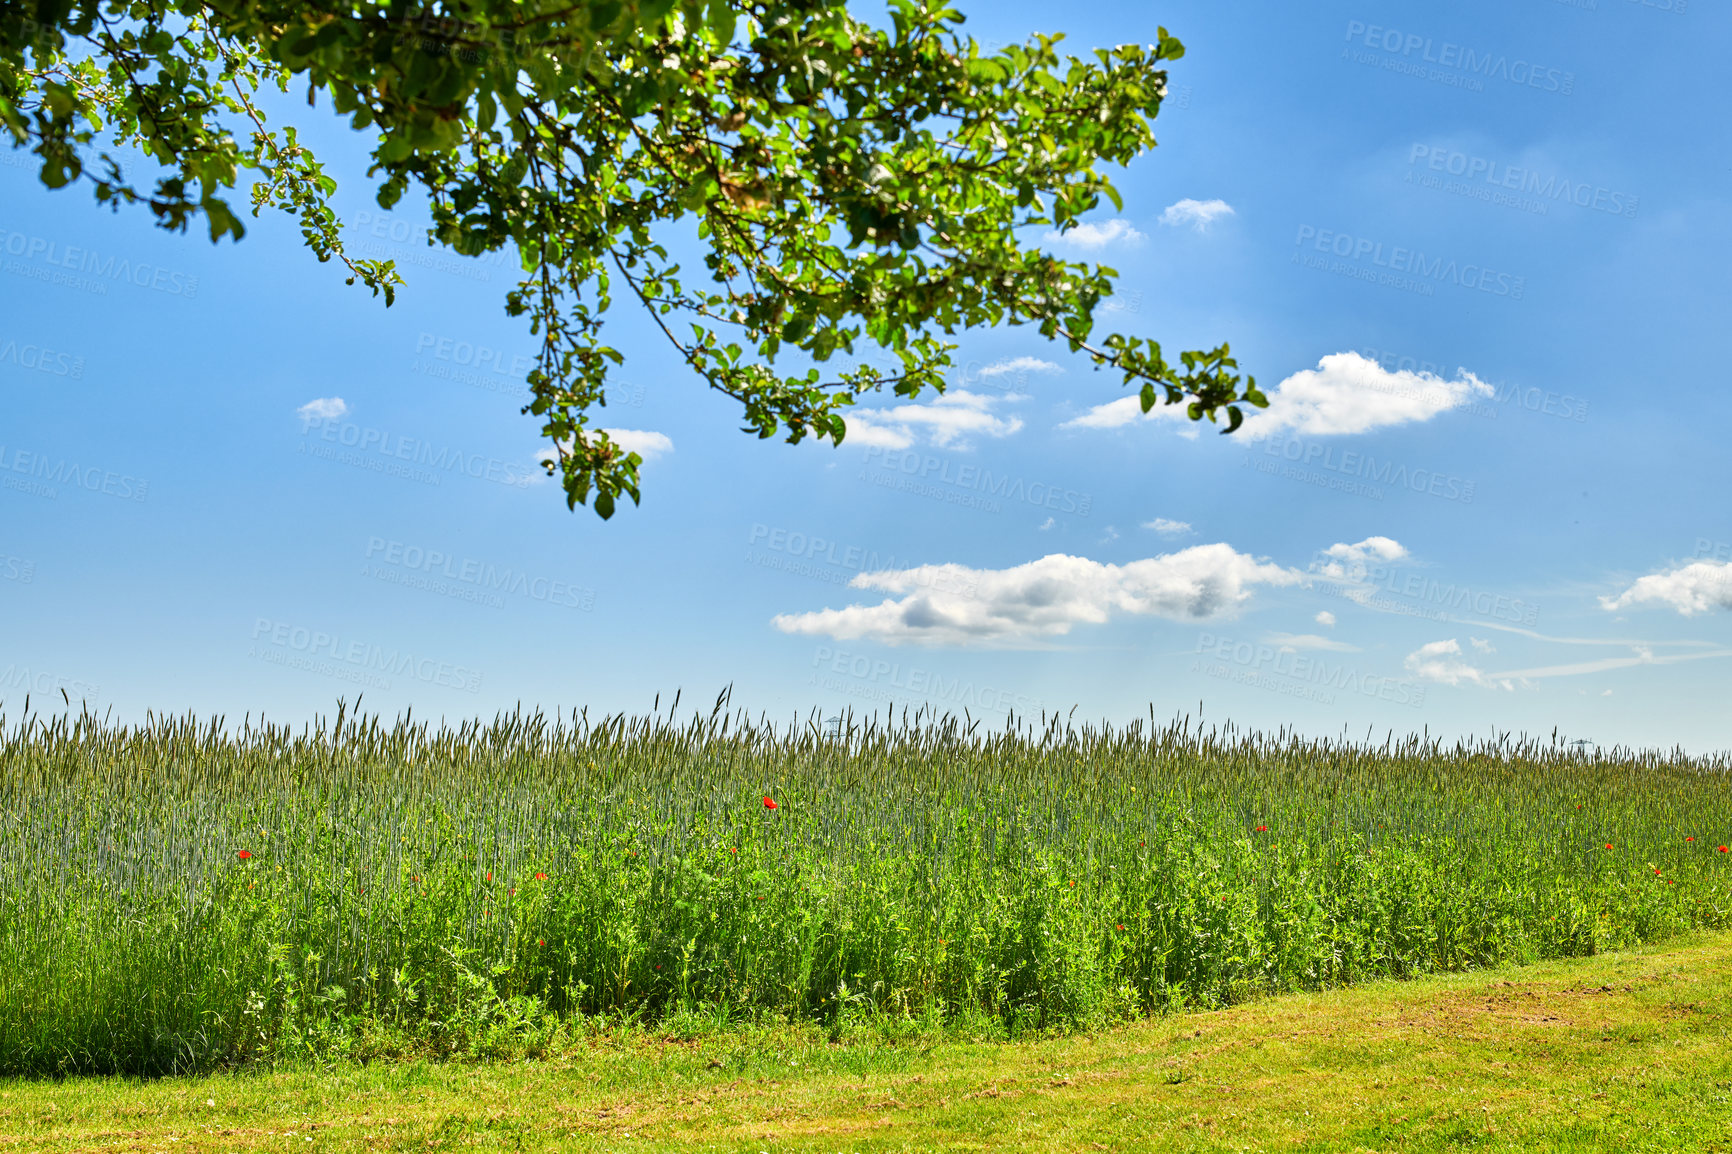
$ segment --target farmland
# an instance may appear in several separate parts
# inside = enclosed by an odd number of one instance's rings
[[[1325,741],[1201,726],[1192,718],[1111,728],[1042,717],[989,732],[962,719],[901,715],[850,722],[834,736],[812,722],[755,720],[718,702],[711,711],[597,718],[518,713],[449,728],[348,712],[299,728],[181,716],[122,727],[87,714],[29,715],[0,723],[0,1073],[187,1073],[276,1061],[536,1054],[599,1024],[634,1024],[677,1038],[732,1028],[802,1027],[835,1041],[902,1028],[983,1039],[1079,1032],[1182,1008],[1218,1008],[1274,993],[1598,953],[1732,923],[1732,811],[1725,760],[1621,751],[1587,756],[1548,740],[1449,745],[1424,737]]]

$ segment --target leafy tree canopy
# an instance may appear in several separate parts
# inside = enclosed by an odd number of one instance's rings
[[[541,339],[529,406],[554,446],[569,506],[587,502],[607,518],[622,493],[638,501],[640,460],[595,426],[619,352],[604,343],[604,319],[616,296],[641,303],[693,371],[740,404],[748,432],[843,441],[846,405],[886,385],[907,398],[942,386],[960,328],[1027,323],[1141,387],[1141,404],[1187,403],[1190,418],[1242,422],[1241,404],[1266,405],[1252,378],[1240,379],[1227,345],[1167,362],[1152,339],[1094,335],[1094,311],[1112,291],[1113,269],[1059,260],[1018,238],[1029,225],[1063,232],[1116,191],[1101,168],[1125,164],[1156,145],[1151,128],[1166,90],[1166,64],[1185,50],[1162,29],[1156,42],[1060,58],[1055,35],[989,53],[959,31],[964,17],[935,0],[893,0],[878,26],[855,18],[839,0],[15,0],[0,7],[0,116],[15,146],[33,149],[49,188],[89,181],[101,203],[145,205],[163,228],[183,231],[201,216],[213,241],[245,232],[227,197],[246,168],[253,216],[268,206],[292,211],[321,262],[335,257],[388,304],[401,280],[392,262],[348,259],[329,199],[337,186],[289,126],[269,126],[257,96],[262,86],[327,98],[359,130],[371,130],[378,203],[391,208],[414,181],[431,201],[431,240],[470,256],[513,245],[524,274],[505,302]],[[690,217],[705,267],[684,270],[664,245],[672,223]],[[162,166],[150,188],[132,182],[111,150],[132,147]],[[826,375],[819,367],[839,354],[855,360],[867,341],[889,354],[890,372],[868,364]],[[806,372],[778,370],[791,352]]]

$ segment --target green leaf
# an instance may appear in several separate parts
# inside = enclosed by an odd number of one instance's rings
[[[707,19],[708,25],[720,45],[726,46],[732,42],[736,23],[736,13],[733,5],[726,0],[710,0]]]
[[[134,189],[115,163],[94,188],[102,204],[141,204],[166,228],[184,230],[202,212],[213,238],[242,236],[241,222],[220,197],[246,167],[254,214],[272,206],[293,214],[313,254],[391,303],[402,278],[389,261],[353,259],[330,201],[339,191],[287,123],[279,137],[253,134],[260,86],[326,91],[353,129],[368,134],[377,205],[392,210],[413,189],[430,208],[435,240],[458,254],[480,257],[514,243],[522,273],[496,261],[508,316],[522,318],[540,347],[526,411],[560,447],[581,443],[622,354],[606,344],[608,312],[620,301],[646,308],[678,361],[739,405],[740,426],[760,437],[845,439],[844,405],[886,384],[904,397],[942,386],[957,330],[1024,324],[1121,377],[1145,409],[1183,402],[1194,420],[1227,409],[1227,432],[1243,424],[1236,406],[1268,403],[1222,347],[1182,353],[1175,369],[1145,336],[1092,337],[1096,308],[1113,294],[1115,270],[1045,255],[1032,237],[1068,228],[1103,202],[1126,209],[1108,177],[1151,149],[1155,93],[1184,47],[1162,29],[1153,52],[1138,44],[1061,60],[1054,35],[983,54],[944,1],[891,0],[889,21],[859,18],[840,3],[749,6],[738,0],[592,0],[576,5],[467,0],[420,25],[413,5],[312,6],[297,10],[236,0],[194,7],[221,21],[224,57],[197,34],[183,36],[179,0],[126,0],[127,51],[72,60],[56,42],[92,29],[91,3],[44,0],[43,55],[0,87],[0,124],[43,158],[41,180],[51,188],[73,185],[84,147],[145,152],[163,168],[154,188]],[[639,501],[639,459],[578,454],[560,467],[566,501],[610,517],[622,493]],[[867,338],[889,353],[895,370],[823,372],[827,360]],[[653,237],[683,235],[702,251],[701,283],[692,284]],[[272,103],[273,117],[294,114],[294,100]],[[677,11],[684,35],[663,41]],[[776,365],[788,352],[801,358],[798,371]]]

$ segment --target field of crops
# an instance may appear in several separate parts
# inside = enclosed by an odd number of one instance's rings
[[[1544,741],[1447,747],[1418,738],[1329,743],[1170,724],[1108,729],[1048,718],[990,733],[948,717],[851,722],[836,736],[811,723],[757,722],[719,706],[713,712],[603,718],[514,715],[450,729],[343,714],[303,729],[165,718],[128,728],[85,715],[0,721],[0,1073],[193,1071],[242,1061],[404,1052],[480,1054],[598,1021],[639,1021],[673,1033],[738,1019],[815,1021],[839,1032],[888,1021],[997,1033],[1088,1026],[1171,1008],[1228,1003],[1268,992],[1602,950],[1732,921],[1732,762],[1653,754],[1582,755]]]

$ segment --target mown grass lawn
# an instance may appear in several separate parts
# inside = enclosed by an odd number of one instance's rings
[[[1273,998],[1214,1012],[1182,1014],[1084,1036],[989,1044],[939,1038],[831,1044],[815,1029],[732,1032],[685,1043],[617,1030],[548,1060],[486,1064],[389,1064],[150,1081],[99,1078],[0,1082],[0,1148],[34,1151],[659,1150],[1363,1150],[1732,1151],[1732,935],[1721,934],[1583,959]]]

